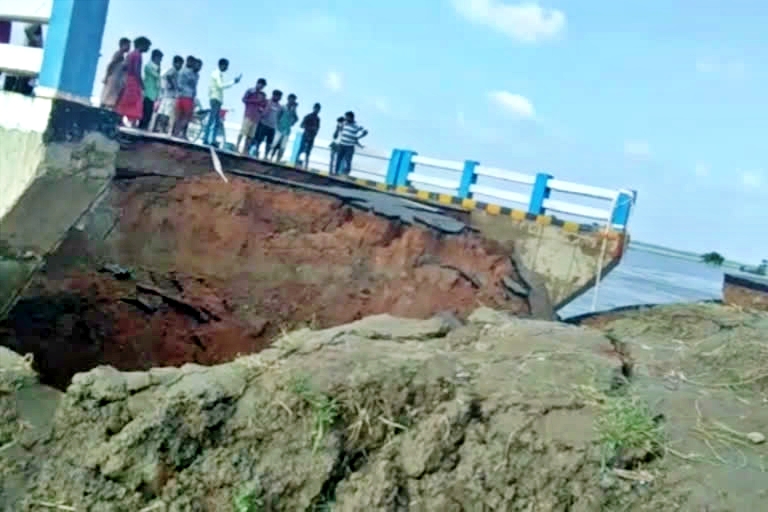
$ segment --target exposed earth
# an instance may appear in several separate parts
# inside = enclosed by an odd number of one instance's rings
[[[0,510],[114,512],[409,511],[755,511],[768,499],[768,314],[713,304],[656,307],[587,318],[580,327],[531,317],[553,315],[530,299],[539,292],[515,259],[514,246],[488,241],[469,229],[449,234],[418,223],[393,222],[331,197],[241,179],[136,177],[116,181],[107,201],[76,229],[50,258],[0,329],[0,342],[26,357],[0,347]]]
[[[529,286],[518,274],[512,247],[484,239],[469,229],[448,236],[426,226],[396,222],[353,207],[336,198],[239,178],[226,183],[212,175],[185,179],[149,176],[115,182],[106,202],[81,229],[75,229],[52,256],[0,328],[0,343],[20,353],[32,353],[44,382],[63,389],[74,374],[105,363],[121,370],[146,370],[152,367],[187,363],[216,364],[264,349],[279,334],[302,326],[325,327],[344,324],[372,314],[388,313],[402,317],[425,318],[444,312],[463,319],[480,304],[527,316]]]
[[[268,349],[213,368],[194,365],[122,373],[105,366],[75,376],[65,395],[38,384],[27,360],[1,351],[0,509],[10,511],[45,510],[112,511],[371,511],[599,511],[761,511],[768,489],[766,458],[768,316],[710,304],[662,307],[621,315],[594,328],[517,318],[482,307],[463,326],[444,315],[425,320],[376,316],[324,330],[301,329],[282,336]]]

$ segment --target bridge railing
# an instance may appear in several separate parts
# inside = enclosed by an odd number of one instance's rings
[[[50,18],[53,0],[0,0],[0,23],[11,22],[11,40],[6,42],[0,40],[0,73],[18,76],[37,77],[42,67],[43,57],[43,49],[25,46],[24,23],[38,23],[47,24]],[[22,38],[17,38],[15,34],[22,33]],[[18,39],[18,43],[12,44],[13,39]]]
[[[465,204],[483,203],[512,209],[534,215],[549,215],[586,224],[595,224],[625,231],[637,195],[635,191],[626,189],[611,189],[557,179],[546,173],[528,174],[485,165],[474,160],[458,161],[445,160],[419,155],[415,151],[395,149],[388,155],[373,151],[367,148],[357,150],[353,159],[351,176],[360,179],[393,187],[401,187],[440,194],[454,198]],[[316,139],[309,163],[309,168],[325,172],[329,170],[330,152],[328,140]],[[300,132],[292,136],[292,146],[291,163],[296,163],[302,136]]]
[[[627,227],[636,192],[629,190],[618,190],[559,180],[546,173],[527,174],[486,165],[474,160],[453,161],[424,156],[412,150],[395,149],[386,154],[367,148],[355,152],[351,177],[397,188],[405,188],[449,196],[467,204],[483,203],[512,209],[534,215],[551,215],[623,230]],[[13,31],[23,31],[23,23],[49,23],[54,0],[0,0],[0,20],[13,22]],[[22,44],[0,43],[0,72],[20,76],[37,76],[42,66],[43,49],[28,47]],[[317,139],[311,157],[310,168],[328,171],[330,158],[330,141]],[[302,136],[301,132],[294,135],[290,160],[295,164]]]

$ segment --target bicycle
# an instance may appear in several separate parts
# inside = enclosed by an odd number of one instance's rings
[[[208,124],[210,115],[210,109],[201,109],[196,111],[192,119],[189,123],[187,129],[187,137],[190,142],[199,142],[203,137],[205,129]],[[225,148],[227,143],[226,140],[226,129],[224,126],[228,110],[222,108],[219,115],[220,119],[219,129],[214,139],[214,145],[220,148]]]

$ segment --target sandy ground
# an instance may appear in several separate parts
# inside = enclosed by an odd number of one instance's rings
[[[765,469],[768,366],[768,315],[715,305],[663,306],[611,317],[596,328],[522,319],[485,308],[475,311],[464,326],[444,315],[425,320],[375,316],[325,330],[304,329],[285,334],[263,352],[210,368],[195,365],[121,373],[105,366],[76,376],[64,395],[36,383],[35,374],[20,357],[0,352],[0,415],[1,510],[16,510],[150,511],[380,510],[385,511],[563,511],[628,510],[761,511],[768,485]]]

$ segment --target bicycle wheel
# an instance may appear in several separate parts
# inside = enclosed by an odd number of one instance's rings
[[[187,129],[187,137],[190,142],[197,142],[201,139],[203,132],[203,128],[207,122],[207,115],[204,119],[197,116],[195,116],[189,123]]]

